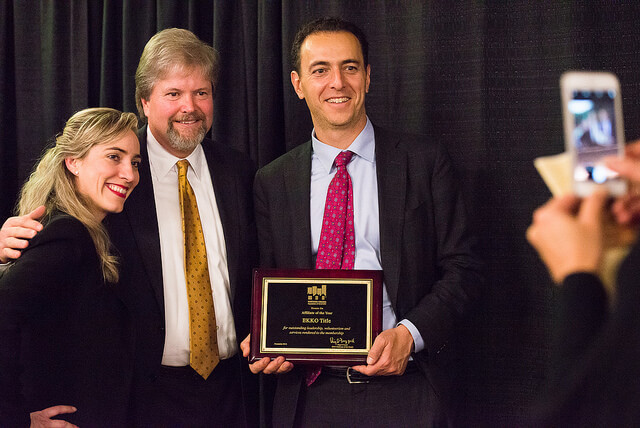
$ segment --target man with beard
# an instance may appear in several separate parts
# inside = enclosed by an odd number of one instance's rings
[[[252,204],[252,182],[255,170],[252,161],[244,155],[205,137],[212,125],[214,92],[219,65],[217,52],[189,31],[175,28],[161,31],[152,37],[144,48],[136,73],[136,101],[140,116],[149,123],[138,132],[141,154],[140,185],[122,213],[106,219],[110,235],[121,256],[121,295],[135,319],[136,339],[132,368],[133,372],[131,413],[133,426],[253,426],[257,411],[255,379],[241,361],[238,340],[248,334],[251,270],[256,263],[256,238]],[[0,262],[19,255],[15,249],[24,247],[38,226],[33,220],[37,214],[8,219],[0,233]],[[207,255],[190,256],[192,246]],[[193,282],[192,275],[199,275],[199,281]],[[201,269],[194,274],[194,265]]]

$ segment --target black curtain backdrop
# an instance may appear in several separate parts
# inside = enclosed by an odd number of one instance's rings
[[[249,154],[260,167],[309,138],[312,125],[305,104],[296,97],[290,85],[289,47],[296,30],[305,21],[324,15],[341,16],[362,26],[370,40],[371,89],[366,102],[369,116],[377,124],[423,134],[429,139],[446,141],[459,172],[482,242],[487,264],[487,282],[477,308],[461,328],[456,355],[456,417],[459,426],[508,425],[525,415],[544,383],[555,294],[547,274],[523,236],[534,209],[550,196],[531,163],[535,157],[563,151],[559,75],[567,69],[611,70],[621,80],[627,139],[640,138],[640,78],[640,5],[635,1],[564,1],[560,2],[500,1],[324,1],[292,0],[274,1],[72,0],[60,1],[0,0],[0,219],[11,215],[18,189],[49,140],[62,129],[66,118],[83,108],[102,105],[135,112],[134,73],[144,44],[156,31],[169,27],[185,27],[220,50],[223,64],[215,106],[213,137]]]

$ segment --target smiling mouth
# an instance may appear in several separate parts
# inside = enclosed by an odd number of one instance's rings
[[[107,184],[106,187],[113,192],[113,193],[122,198],[126,198],[128,188],[126,187],[114,184]]]
[[[330,103],[335,104],[339,104],[344,103],[350,100],[350,98],[348,97],[341,97],[339,98],[331,98],[327,99],[327,102]]]

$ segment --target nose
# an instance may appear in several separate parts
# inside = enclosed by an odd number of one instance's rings
[[[193,95],[189,94],[187,94],[182,98],[183,102],[181,108],[181,112],[190,112],[194,111],[195,101],[194,103]]]
[[[138,172],[130,162],[122,162],[120,166],[119,173],[119,177],[129,183],[137,183],[138,177]]]
[[[334,89],[342,89],[344,86],[342,72],[341,70],[336,70],[338,71],[334,71],[332,75],[331,86]]]

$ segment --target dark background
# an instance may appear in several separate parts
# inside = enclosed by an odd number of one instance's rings
[[[639,138],[640,96],[640,5],[635,1],[364,1],[276,1],[70,0],[64,1],[0,0],[0,219],[11,214],[17,192],[46,143],[61,130],[70,114],[85,107],[106,106],[135,112],[134,73],[144,44],[156,31],[172,26],[188,28],[219,50],[223,59],[213,131],[214,137],[250,155],[261,166],[310,137],[311,123],[306,106],[295,95],[289,80],[288,50],[294,33],[303,22],[324,15],[341,16],[363,27],[370,40],[371,89],[367,99],[367,112],[375,124],[424,134],[429,139],[446,141],[468,197],[471,212],[482,239],[487,265],[487,282],[476,310],[462,329],[457,354],[456,415],[459,425],[506,425],[525,414],[545,379],[549,332],[555,296],[547,274],[523,237],[533,210],[550,196],[534,169],[533,158],[563,151],[559,81],[560,74],[567,69],[611,70],[621,79],[627,139]]]

